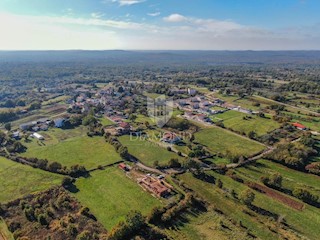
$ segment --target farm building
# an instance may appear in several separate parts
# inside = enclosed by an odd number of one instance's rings
[[[33,137],[38,139],[39,140],[44,140],[44,137],[38,133],[33,133],[32,135]]]
[[[291,124],[298,129],[301,130],[307,130],[307,127],[301,124],[296,122],[296,123]]]

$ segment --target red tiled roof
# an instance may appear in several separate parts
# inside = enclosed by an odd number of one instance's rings
[[[120,163],[119,166],[119,168],[124,169],[126,168],[126,164],[122,163]]]
[[[303,129],[307,127],[299,123],[293,123],[292,125],[298,128],[302,128]]]
[[[130,126],[130,124],[126,122],[123,122],[119,123],[119,126],[123,128],[129,128]]]
[[[168,133],[165,133],[163,137],[164,139],[168,139],[172,140],[178,137],[177,136],[177,135],[171,132],[166,132]]]

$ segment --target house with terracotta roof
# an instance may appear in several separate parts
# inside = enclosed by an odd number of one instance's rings
[[[292,123],[293,126],[300,130],[307,130],[308,128],[302,124],[295,122],[297,123]]]
[[[150,192],[154,194],[158,197],[164,197],[170,193],[171,191],[171,190],[168,183],[167,185],[163,180],[157,179],[151,176],[147,176],[143,178],[138,180],[138,183],[145,189]]]

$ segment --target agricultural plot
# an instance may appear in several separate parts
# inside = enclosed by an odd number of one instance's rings
[[[55,185],[60,185],[63,178],[59,175],[47,172],[14,162],[10,160],[0,157],[0,195],[0,202],[8,202],[28,194],[34,193],[45,190]]]
[[[140,211],[145,215],[149,213],[153,207],[162,205],[162,202],[143,190],[137,183],[127,177],[125,173],[115,167],[105,170],[93,172],[90,178],[81,178],[76,183],[76,187],[80,190],[73,195],[84,205],[89,207],[91,211],[104,226],[109,230],[120,221],[124,219],[125,215],[131,210],[136,210]]]
[[[100,137],[90,137],[83,135],[68,138],[66,135],[70,131],[64,132],[66,130],[56,129],[53,135],[50,131],[42,134],[47,140],[40,142],[34,139],[29,142],[24,144],[27,148],[26,152],[21,154],[22,156],[31,157],[35,157],[43,159],[47,159],[52,162],[55,161],[60,163],[65,166],[70,166],[78,164],[84,166],[88,169],[94,168],[100,165],[105,165],[113,163],[121,159],[119,155],[115,150],[113,146],[106,142],[104,138]],[[76,132],[71,131],[75,135],[82,134],[81,130],[75,130]]]
[[[283,178],[282,184],[284,188],[292,191],[296,187],[305,187],[316,194],[320,196],[320,177],[312,174],[308,174],[288,168],[280,164],[275,163],[267,160],[260,160],[256,162],[256,164],[241,168],[239,168],[235,171],[240,175],[252,181],[259,181],[261,176],[266,176],[270,175],[274,173],[280,173]]]
[[[263,150],[265,146],[256,142],[227,131],[216,127],[207,128],[200,131],[195,134],[195,141],[200,143],[209,148],[214,154],[219,152],[224,154],[228,151],[236,155],[250,156],[254,154]]]
[[[128,148],[129,153],[138,159],[145,164],[152,167],[154,162],[157,161],[161,164],[167,164],[170,159],[172,158],[176,158],[180,160],[183,160],[183,158],[179,157],[176,153],[168,151],[165,147],[162,147],[157,144],[162,144],[155,142],[151,142],[139,137],[122,136],[118,138],[122,144]]]
[[[271,223],[268,219],[270,217],[259,214],[248,215],[244,213],[245,205],[239,205],[239,202],[229,197],[226,197],[226,192],[228,192],[232,189],[238,194],[249,187],[233,180],[229,177],[215,173],[210,173],[217,179],[222,180],[225,192],[210,184],[194,178],[191,174],[185,174],[179,177],[182,180],[191,188],[197,190],[198,194],[222,211],[225,214],[236,222],[241,221],[244,226],[251,230],[251,233],[262,239],[267,239],[278,238],[277,234],[276,234],[268,228],[274,228],[276,224],[275,222]],[[306,237],[312,239],[317,239],[320,233],[318,225],[320,218],[320,209],[306,205],[303,210],[296,210],[289,206],[265,194],[254,191],[256,198],[253,204],[261,209],[268,211],[276,216],[284,216],[287,223],[294,232],[286,231],[285,234],[288,238],[295,238],[297,234],[301,234]]]
[[[43,106],[49,105],[57,103],[59,103],[63,102],[69,98],[71,97],[69,96],[57,96],[59,97],[55,97],[43,102],[42,103]]]
[[[215,115],[214,116],[213,120],[216,121],[220,119],[222,120],[225,127],[230,128],[234,130],[239,132],[243,132],[247,134],[252,131],[254,131],[258,136],[263,135],[274,130],[280,127],[280,124],[273,120],[268,116],[266,118],[262,118],[258,116],[250,115],[243,113],[231,110],[224,113]]]

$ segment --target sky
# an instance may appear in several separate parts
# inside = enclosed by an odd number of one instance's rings
[[[118,49],[129,50],[320,50],[320,0],[314,0],[0,0],[0,50],[67,50],[71,49],[100,50]]]

